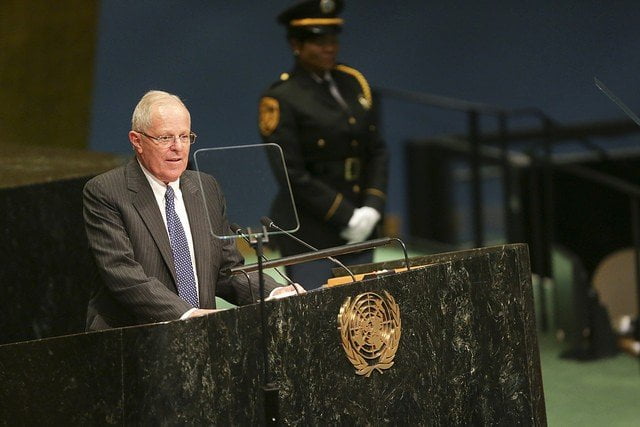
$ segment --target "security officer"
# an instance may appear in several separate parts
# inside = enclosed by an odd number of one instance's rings
[[[369,85],[362,74],[353,68],[336,62],[339,44],[337,39],[344,21],[338,16],[344,6],[342,0],[307,0],[288,8],[277,17],[278,22],[287,28],[287,35],[295,60],[295,65],[290,73],[286,73],[262,95],[259,107],[259,129],[264,142],[277,143],[282,147],[300,222],[298,237],[316,247],[323,248],[364,241],[372,237],[384,211],[388,171],[388,155],[384,144],[379,135]],[[288,272],[292,279],[309,289],[322,285],[331,277],[331,264],[326,260],[289,266]],[[286,236],[278,236],[276,243],[283,256],[305,252],[309,250]],[[372,251],[340,256],[341,261],[348,265],[372,262]]]

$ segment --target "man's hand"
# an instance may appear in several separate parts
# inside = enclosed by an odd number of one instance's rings
[[[266,299],[267,300],[278,299],[287,297],[292,296],[298,294],[303,294],[307,292],[302,286],[297,283],[292,284],[294,285],[283,286],[274,289]]]
[[[187,318],[191,318],[204,316],[213,313],[223,310],[215,309],[195,309],[195,310],[191,312]]]

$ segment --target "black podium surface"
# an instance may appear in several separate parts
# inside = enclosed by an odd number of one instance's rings
[[[280,422],[285,425],[371,425],[394,424],[447,425],[546,425],[527,248],[523,245],[509,245],[412,259],[412,264],[430,264],[411,271],[320,290],[301,296],[267,302],[269,370],[279,392]],[[144,425],[251,425],[264,423],[264,408],[259,304],[219,312],[207,317],[37,340],[0,346],[0,418],[4,424]],[[344,323],[346,307],[361,295],[376,295],[391,301],[396,310],[393,331],[395,350],[385,354],[386,368],[370,369],[369,375],[357,375],[353,352],[349,357],[343,343],[344,330],[340,328],[339,316]],[[380,359],[366,360],[367,366],[382,366]]]
[[[83,331],[86,317],[86,307],[94,281],[98,273],[89,249],[84,229],[82,213],[82,190],[85,182],[95,175],[115,167],[125,161],[118,156],[85,151],[39,147],[8,147],[8,153],[0,159],[0,211],[4,215],[0,227],[0,319],[0,344],[69,334]]]

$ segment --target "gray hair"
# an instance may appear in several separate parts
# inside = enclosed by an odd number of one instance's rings
[[[134,109],[131,122],[132,130],[141,131],[146,129],[151,126],[151,121],[152,109],[154,106],[178,103],[186,109],[186,107],[180,98],[177,96],[164,91],[152,90],[146,93],[140,100]]]

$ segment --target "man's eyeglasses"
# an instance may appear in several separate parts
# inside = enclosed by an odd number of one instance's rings
[[[139,133],[157,142],[161,147],[166,148],[170,146],[177,140],[184,144],[193,144],[198,136],[194,133],[186,134],[174,136],[175,135],[167,135],[156,137],[147,134],[141,131],[136,131]]]

